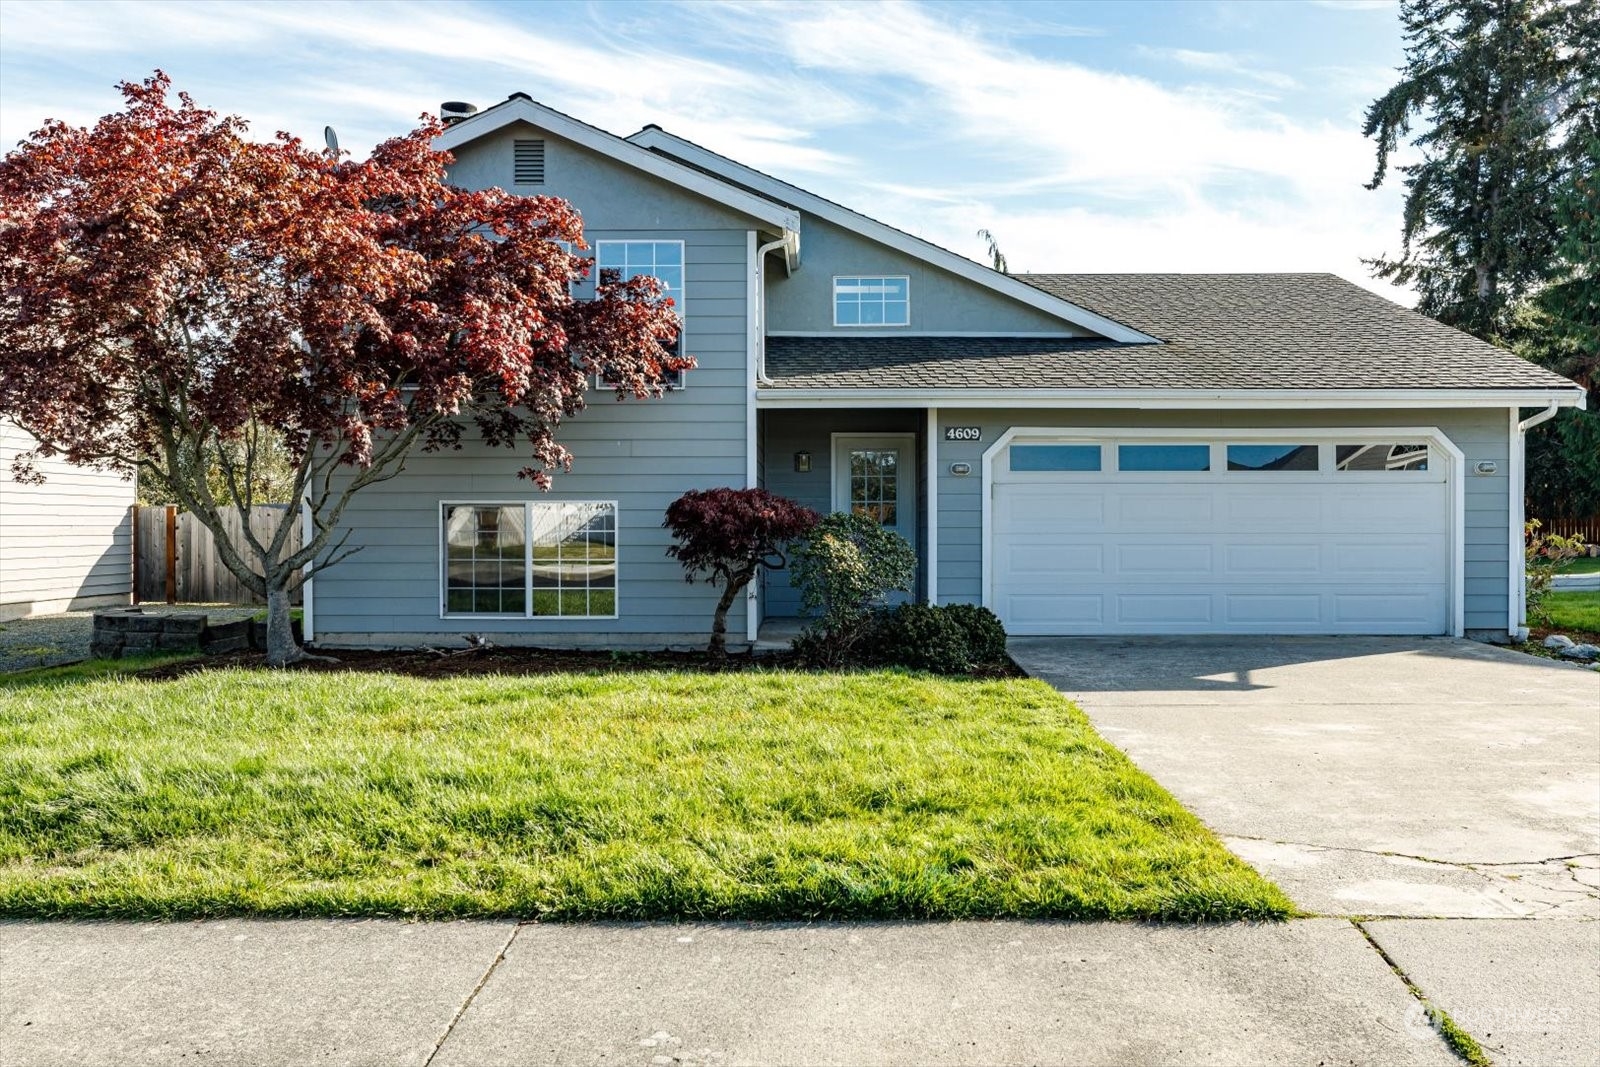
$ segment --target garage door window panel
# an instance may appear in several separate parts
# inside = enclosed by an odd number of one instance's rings
[[[1291,472],[1314,473],[1319,469],[1319,446],[1312,444],[1250,444],[1228,444],[1226,452],[1227,470],[1235,472]]]
[[[1397,443],[1380,443],[1341,444],[1336,446],[1335,471],[1342,472],[1394,473],[1399,472],[1426,472],[1430,470],[1429,448],[1426,444],[1413,442]]]
[[[1211,470],[1211,446],[1207,444],[1122,444],[1117,447],[1119,472],[1205,473]]]
[[[1058,472],[1089,473],[1102,471],[1102,450],[1100,445],[1076,444],[1028,444],[1010,446],[1009,469],[1013,472]]]

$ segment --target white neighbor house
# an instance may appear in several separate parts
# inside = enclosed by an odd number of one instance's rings
[[[129,603],[132,585],[132,508],[136,498],[135,483],[116,474],[71,465],[60,459],[41,460],[36,466],[45,477],[43,484],[20,484],[12,477],[12,458],[33,446],[31,435],[11,424],[0,421],[0,622],[29,616]]]

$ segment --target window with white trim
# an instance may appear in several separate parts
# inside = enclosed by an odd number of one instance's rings
[[[836,276],[833,281],[834,325],[854,327],[909,326],[909,276]]]
[[[613,618],[617,616],[617,504],[609,501],[541,501],[521,503],[442,502],[441,507],[441,612],[447,616],[490,616],[536,618]]]
[[[676,342],[668,349],[672,355],[681,355],[685,352],[684,328],[686,324],[685,283],[685,246],[684,241],[602,240],[595,242],[595,281],[602,284],[645,276],[655,277],[661,285],[663,299],[671,299],[680,327]],[[682,387],[683,371],[668,373],[668,387]],[[609,384],[601,374],[601,385]]]

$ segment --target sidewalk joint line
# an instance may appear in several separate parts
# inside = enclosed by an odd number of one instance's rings
[[[1350,919],[1351,923],[1383,961],[1402,982],[1408,991],[1422,1006],[1433,1030],[1441,1040],[1455,1055],[1474,1067],[1492,1067],[1492,1062],[1474,1037],[1460,1027],[1443,1008],[1433,1003],[1387,951],[1377,941],[1359,919]]]
[[[422,1067],[430,1067],[446,1042],[478,994],[485,986],[499,965],[505,958],[506,954],[525,923],[517,922],[513,926],[510,934],[500,948],[488,967],[453,1015],[447,1026],[424,1062]]]

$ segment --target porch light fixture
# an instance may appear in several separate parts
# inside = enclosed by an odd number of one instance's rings
[[[812,452],[802,450],[794,453],[794,471],[798,473],[809,473],[812,469]]]

